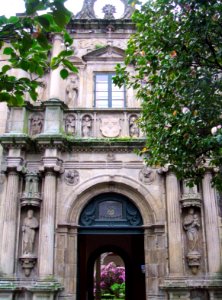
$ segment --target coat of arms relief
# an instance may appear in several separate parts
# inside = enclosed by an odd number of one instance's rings
[[[118,117],[105,117],[107,118],[102,118],[101,121],[100,126],[100,130],[103,136],[106,137],[110,138],[114,138],[119,136],[121,131],[120,120]]]

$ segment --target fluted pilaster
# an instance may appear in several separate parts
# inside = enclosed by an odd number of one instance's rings
[[[44,277],[53,274],[54,266],[54,252],[55,218],[56,196],[56,174],[52,171],[46,171],[44,185],[44,194],[42,212],[41,224],[40,237],[40,247],[39,270],[40,276]]]
[[[15,251],[16,242],[17,220],[18,193],[19,185],[19,174],[15,171],[10,171],[8,175],[7,187],[5,201],[4,199],[4,204],[2,207],[3,210],[2,215],[3,230],[1,234],[2,243],[1,252],[1,270],[4,274],[11,275],[14,273]]]
[[[220,267],[221,262],[220,261],[220,242],[218,228],[218,220],[216,203],[217,203],[215,191],[212,187],[211,183],[212,177],[212,175],[210,171],[204,175],[203,182],[203,197],[204,203],[205,223],[206,231],[207,251],[209,272],[214,273],[218,271]]]
[[[182,246],[181,223],[180,213],[179,200],[179,186],[178,181],[174,173],[170,172],[166,176],[166,185],[167,207],[168,230],[169,252],[169,265],[170,275],[178,275],[183,273],[183,259]]]

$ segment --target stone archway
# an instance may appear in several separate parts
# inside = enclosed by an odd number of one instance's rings
[[[136,299],[145,300],[145,275],[143,271],[143,266],[145,265],[144,252],[144,232],[142,219],[138,209],[129,198],[120,194],[111,192],[113,193],[103,193],[92,198],[90,202],[86,205],[81,213],[79,221],[78,238],[78,291],[77,300],[88,300],[103,299],[102,297],[107,291],[112,294],[112,289],[104,289],[99,295],[94,293],[94,276],[93,267],[98,259],[98,254],[106,252],[114,252],[119,254],[125,262],[126,278],[125,284],[126,286],[125,300],[132,300]],[[111,281],[111,276],[106,279]]]
[[[139,211],[143,220],[144,236],[143,241],[145,256],[145,267],[146,289],[147,299],[149,298],[149,294],[156,293],[156,288],[158,285],[158,274],[151,269],[153,268],[156,270],[160,266],[160,270],[164,270],[165,248],[164,210],[159,207],[159,202],[151,194],[148,188],[129,177],[116,175],[112,176],[108,175],[100,175],[87,180],[76,187],[70,193],[67,198],[62,201],[63,204],[60,210],[58,226],[56,237],[56,242],[57,246],[56,251],[56,274],[62,281],[71,298],[66,299],[77,299],[77,268],[78,258],[77,254],[79,221],[81,213],[86,205],[89,203],[92,198],[104,193],[116,193],[129,198]],[[159,265],[160,257],[162,261]]]

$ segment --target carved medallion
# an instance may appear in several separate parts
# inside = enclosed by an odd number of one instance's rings
[[[121,129],[120,124],[120,120],[119,118],[111,117],[106,117],[108,118],[101,119],[101,123],[100,128],[101,131],[103,136],[106,137],[118,137],[120,133]]]
[[[75,170],[67,170],[65,173],[65,180],[66,184],[70,185],[74,185],[78,184],[79,180],[79,172]]]
[[[155,175],[154,171],[150,168],[146,166],[144,166],[142,170],[139,173],[139,179],[142,183],[147,184],[151,184],[155,179]]]

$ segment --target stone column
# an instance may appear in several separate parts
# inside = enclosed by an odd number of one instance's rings
[[[181,223],[179,201],[179,184],[175,174],[169,171],[166,176],[166,189],[167,213],[168,233],[169,255],[169,271],[171,276],[179,276],[183,275],[183,257],[182,244]]]
[[[55,238],[55,229],[56,207],[56,192],[57,174],[61,169],[61,161],[58,157],[58,151],[56,148],[54,148],[45,150],[45,155],[43,158],[43,165],[38,169],[45,174],[43,195],[43,199],[42,203],[41,212],[40,236],[39,267],[39,274],[41,278],[45,278],[54,274],[54,260]]]
[[[51,72],[50,81],[49,98],[55,98],[60,99],[61,97],[61,80],[62,80],[60,76],[60,68],[55,69],[57,70],[52,70]],[[53,42],[52,57],[54,57],[58,55],[62,50],[63,46],[62,48],[63,39],[61,35],[57,34],[53,37]]]
[[[216,203],[217,203],[216,195],[215,191],[212,187],[211,183],[212,175],[210,171],[207,171],[204,176],[202,184],[203,188],[203,200],[204,204],[205,224],[206,233],[207,251],[209,272],[212,273],[218,272],[221,265],[220,256],[220,244],[218,224],[218,219]]]
[[[40,248],[39,267],[39,271],[40,277],[45,277],[54,274],[54,251],[55,229],[55,218],[56,196],[56,173],[50,170],[46,170],[45,176],[44,187],[44,194],[42,211],[41,218],[40,241]]]
[[[8,177],[6,190],[5,197],[2,204],[1,219],[2,217],[1,240],[1,255],[0,259],[1,265],[1,272],[9,276],[13,275],[14,271],[15,257],[16,242],[17,224],[18,201],[19,183],[19,176],[18,171],[21,171],[22,158],[20,157],[21,151],[20,149],[10,149],[9,154],[7,158],[7,163]]]

